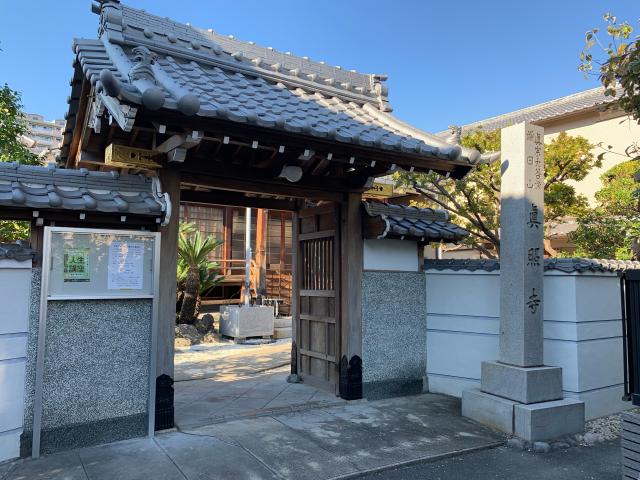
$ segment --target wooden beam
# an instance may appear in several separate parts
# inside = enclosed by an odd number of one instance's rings
[[[324,190],[318,187],[312,187],[307,185],[303,185],[278,183],[272,179],[263,179],[265,180],[252,179],[251,175],[247,175],[247,180],[237,178],[203,174],[203,172],[183,171],[182,175],[183,183],[206,186],[227,191],[235,191],[258,194],[267,194],[298,198],[306,198],[320,200],[337,200],[342,198],[342,194],[328,188]]]
[[[181,200],[188,202],[214,205],[246,207],[254,208],[291,211],[295,210],[296,206],[294,201],[271,198],[265,198],[253,196],[247,196],[241,192],[214,190],[203,191],[183,189],[181,195]]]
[[[363,245],[361,211],[362,198],[360,194],[346,194],[341,206],[341,283],[340,288],[341,292],[340,299],[342,316],[341,321],[341,352],[349,361],[355,354],[362,358],[362,295]]]
[[[472,167],[467,162],[447,160],[435,157],[426,157],[417,153],[396,151],[338,142],[334,140],[315,137],[307,134],[293,134],[268,128],[249,125],[211,117],[207,118],[197,116],[186,118],[178,112],[166,110],[161,112],[147,112],[142,109],[137,116],[137,121],[142,119],[160,121],[166,124],[179,125],[183,128],[190,128],[227,136],[246,139],[249,146],[253,140],[258,140],[260,144],[275,146],[284,145],[298,149],[311,149],[319,153],[332,153],[335,158],[348,159],[353,156],[358,160],[363,160],[381,162],[388,166],[395,164],[400,167],[411,167],[423,171],[432,170],[445,173],[449,172],[453,178],[459,178]]]
[[[165,168],[161,170],[159,174],[162,185],[163,191],[169,194],[173,209],[169,224],[161,228],[161,243],[160,274],[158,319],[156,376],[166,374],[173,379],[174,373],[174,338],[176,314],[176,275],[178,255],[179,210],[180,200],[180,174],[178,170]]]
[[[84,79],[82,85],[77,113],[73,131],[71,143],[67,159],[67,167],[71,168],[75,167],[77,163],[78,151],[80,147],[80,143],[84,134],[84,128],[86,121],[88,106],[88,99],[92,88],[90,82]]]

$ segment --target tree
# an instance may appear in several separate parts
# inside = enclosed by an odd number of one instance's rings
[[[19,93],[13,90],[6,84],[0,90],[0,161],[7,162],[16,162],[27,164],[35,165],[39,163],[36,155],[31,152],[20,140],[20,138],[26,136],[28,132],[27,127],[22,110],[21,97]]]
[[[199,295],[204,292],[201,281],[205,281],[209,289],[223,278],[217,275],[217,264],[208,260],[209,254],[215,250],[222,242],[211,236],[204,236],[201,232],[196,230],[194,224],[184,223],[180,225],[178,244],[179,263],[178,268],[178,274],[184,276],[184,292],[179,317],[179,323],[192,323],[196,315],[196,311]]]
[[[27,147],[19,139],[27,134],[27,126],[21,108],[22,108],[20,94],[5,84],[0,90],[0,162],[17,162],[25,164],[38,164],[37,156],[29,151]],[[21,239],[27,239],[29,236],[30,226],[28,221],[0,220],[0,242],[11,242]]]
[[[619,108],[631,115],[633,119],[640,122],[640,39],[639,35],[632,41],[633,27],[626,21],[618,23],[616,16],[606,12],[603,17],[606,25],[606,39],[602,38],[600,29],[596,28],[587,31],[585,35],[585,46],[580,55],[580,64],[577,68],[586,75],[597,75],[605,89],[605,95],[610,96],[612,100],[608,108]],[[626,148],[625,154],[633,159],[640,154],[640,147],[636,141]],[[599,50],[594,59],[594,50],[597,46]]]
[[[601,176],[602,188],[595,194],[598,204],[595,208],[579,218],[577,230],[570,234],[570,238],[576,245],[575,255],[594,258],[617,259],[627,259],[638,258],[638,247],[635,239],[640,237],[640,221],[638,217],[638,200],[637,193],[638,187],[634,177],[640,168],[640,160],[629,160],[613,167]]]
[[[480,165],[462,179],[455,180],[435,174],[422,174],[403,172],[396,175],[397,182],[402,186],[410,187],[423,196],[427,205],[443,208],[450,212],[452,220],[461,224],[471,233],[465,241],[491,258],[495,258],[500,252],[499,228],[500,196],[500,161],[487,165]],[[569,180],[578,181],[583,180],[592,168],[601,166],[601,159],[597,158],[591,153],[592,145],[583,137],[574,137],[562,132],[545,146],[545,220],[547,228],[568,216],[578,216],[584,213],[587,208],[587,202],[585,197],[576,193],[574,187],[568,184]],[[496,151],[500,150],[500,130],[490,131],[477,130],[463,137],[461,143],[465,146],[475,148],[481,152]]]

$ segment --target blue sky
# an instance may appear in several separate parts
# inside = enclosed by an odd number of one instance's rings
[[[637,25],[640,9],[639,0],[539,0],[533,3],[514,0],[423,0],[314,0],[124,0],[129,5],[238,38],[362,72],[388,74],[391,102],[398,117],[429,131],[441,131],[451,124],[463,124],[597,86],[597,79],[586,80],[576,68],[585,30],[601,24],[602,13],[609,11]],[[0,81],[21,92],[25,111],[41,113],[48,118],[62,118],[66,110],[73,55],[70,46],[74,37],[95,38],[98,17],[90,12],[90,0],[0,0]]]

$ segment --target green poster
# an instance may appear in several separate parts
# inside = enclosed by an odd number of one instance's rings
[[[64,282],[90,282],[89,265],[89,248],[64,248]]]

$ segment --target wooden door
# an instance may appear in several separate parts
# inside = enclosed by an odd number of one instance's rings
[[[340,272],[339,209],[333,204],[324,204],[320,206],[300,210],[294,218],[294,245],[297,245],[294,300],[295,334],[297,349],[297,363],[298,373],[305,382],[336,393],[338,386],[338,364],[340,357],[340,313],[339,284]]]

